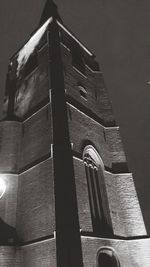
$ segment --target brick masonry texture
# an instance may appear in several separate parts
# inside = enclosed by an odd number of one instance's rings
[[[3,267],[20,267],[20,256],[18,252],[19,252],[18,249],[17,249],[13,247],[4,246],[0,246],[0,266]]]
[[[69,124],[70,140],[73,144],[73,149],[75,152],[82,153],[82,150],[85,145],[89,142],[89,144],[93,144],[93,145],[98,151],[104,163],[104,165],[111,168],[113,162],[126,162],[126,160],[123,148],[118,130],[118,128],[107,130],[108,136],[106,140],[105,132],[106,128],[105,128],[101,125],[72,106],[72,105],[68,104],[68,120]],[[113,135],[110,135],[112,131]],[[112,142],[113,144],[113,149],[112,146]]]
[[[114,235],[119,236],[126,237],[137,236],[137,234],[142,236],[146,235],[146,231],[143,219],[138,200],[136,192],[133,181],[132,174],[112,174],[104,170],[104,181],[106,188],[107,195],[103,196],[108,199],[110,215],[111,215],[111,219],[113,230]],[[77,195],[78,205],[78,211],[80,224],[80,228],[84,231],[93,231],[91,219],[91,213],[90,209],[88,192],[87,187],[87,183],[83,161],[76,158],[74,158],[74,166]]]
[[[137,267],[141,267],[141,266],[145,267],[149,267],[150,265],[150,255],[149,251],[150,243],[150,239],[144,239],[142,240],[132,240],[128,242],[128,253],[130,257],[130,261],[129,266]]]
[[[127,267],[139,267],[143,266],[145,267],[149,267],[150,258],[149,251],[150,241],[149,239],[137,240],[127,241],[108,239],[98,238],[94,238],[82,237],[82,247],[83,257],[84,267],[96,267],[97,265],[97,261],[98,253],[101,248],[108,247],[114,251],[118,258],[120,263],[120,266]]]
[[[51,239],[36,243],[27,246],[23,246],[21,249],[21,257],[22,261],[21,266],[26,267],[55,267],[57,266],[56,261],[56,241],[53,237],[53,239]]]
[[[24,122],[22,126],[21,146],[20,147],[20,168],[22,168],[31,163],[41,158],[49,153],[50,153],[51,149],[52,140],[51,117],[51,110],[49,105],[43,108]]]
[[[105,128],[105,135],[106,141],[109,147],[109,150],[112,155],[112,163],[121,162],[126,162],[126,158],[122,142],[119,129],[118,127],[113,127],[108,128]]]
[[[0,122],[0,164],[1,172],[18,173],[19,170],[25,167],[29,164],[31,164],[51,152],[52,136],[51,113],[51,109],[50,105],[46,105],[46,106],[39,110],[34,115],[27,119],[23,123],[12,121],[4,121]]]
[[[14,102],[14,119],[19,121],[0,121],[0,167],[2,178],[6,181],[7,187],[6,193],[0,202],[0,217],[8,224],[16,228],[21,243],[20,247],[0,247],[0,267],[55,267],[59,265],[56,259],[63,252],[57,253],[56,242],[54,231],[57,231],[55,223],[55,190],[54,185],[55,179],[53,167],[53,156],[52,151],[53,137],[52,120],[56,120],[52,114],[50,94],[51,84],[51,61],[50,54],[51,44],[47,44],[47,31],[36,50],[37,54],[38,66],[31,67],[31,72],[26,75],[28,61],[21,71],[16,83],[11,79],[15,79],[16,58],[13,59],[9,74],[13,88],[16,92]],[[98,70],[96,61],[85,52],[76,42],[71,40],[70,49],[77,48],[77,52],[84,57],[86,63],[84,75],[73,66],[72,52],[61,43],[61,53],[62,57],[68,119],[69,137],[72,144],[72,149],[79,221],[81,232],[93,232],[86,176],[84,164],[82,160],[83,149],[89,144],[96,148],[107,170],[113,169],[113,164],[122,163],[120,169],[126,162],[126,158],[118,127],[109,127],[116,125],[111,105],[105,85],[102,72]],[[148,249],[150,245],[150,239],[144,239],[146,232],[136,192],[132,175],[128,173],[113,174],[104,169],[104,177],[101,175],[100,188],[105,216],[110,212],[110,219],[106,222],[112,224],[114,239],[91,237],[81,237],[83,261],[84,267],[97,267],[97,259],[99,250],[103,247],[108,247],[115,251],[122,267],[150,267],[150,258]],[[7,118],[8,96],[9,90],[6,90],[3,118]],[[115,236],[126,237],[141,237],[141,240],[117,240]],[[72,37],[61,32],[60,38],[66,38],[66,44]],[[68,187],[62,184],[65,193],[70,192]],[[13,100],[9,107],[13,108]],[[64,85],[60,84],[60,91]]]
[[[101,72],[94,72],[88,68],[86,65],[86,72],[85,76],[80,73],[73,67],[72,62],[72,57],[71,52],[66,49],[66,48],[62,46],[62,57],[63,61],[64,75],[66,94],[70,96],[78,102],[81,106],[81,108],[84,107],[88,108],[90,110],[96,115],[107,122],[111,122],[114,121],[114,118],[111,104],[109,100],[107,92],[105,88],[104,80]],[[79,85],[83,86],[87,93],[87,95],[86,93],[87,99],[85,99],[81,96],[79,88]]]
[[[17,220],[17,230],[19,237],[21,241],[28,241],[36,239],[53,234],[55,229],[55,212],[54,191],[53,176],[52,159],[48,159],[25,172],[19,175],[19,186],[18,197]]]
[[[82,151],[84,147],[88,142],[94,146],[98,151],[105,165],[111,167],[111,161],[112,163],[111,155],[112,154],[108,153],[108,148],[106,143],[104,139],[103,127],[98,123],[97,123],[89,117],[72,106],[68,104],[68,120],[69,126],[70,140],[73,144],[73,151],[74,151],[81,154],[82,156]]]
[[[21,123],[12,121],[4,121],[0,122],[0,169],[1,173],[5,172],[16,173],[18,170],[18,161],[19,151],[21,132]]]
[[[132,174],[112,174],[105,171],[104,173],[105,177],[105,181],[106,187],[109,206],[112,222],[114,234],[120,236],[129,237],[136,236],[140,236],[146,235],[146,231],[142,215],[137,196],[136,191],[134,185]]]

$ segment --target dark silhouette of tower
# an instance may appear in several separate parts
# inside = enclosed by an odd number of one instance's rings
[[[150,240],[147,235],[133,180],[132,174],[129,172],[118,125],[116,123],[104,81],[102,72],[92,53],[65,27],[58,14],[56,5],[51,1],[47,1],[38,28],[23,47],[11,58],[8,70],[3,109],[3,117],[0,123],[0,188],[0,231],[4,233],[0,237],[0,266],[43,267],[47,266],[54,267],[96,267],[139,266],[150,267],[150,257],[149,252]]]
[[[41,17],[39,25],[40,26],[45,22],[52,16],[55,19],[61,22],[62,23],[63,23],[61,18],[58,12],[56,4],[52,1],[54,0],[47,0],[43,11]]]

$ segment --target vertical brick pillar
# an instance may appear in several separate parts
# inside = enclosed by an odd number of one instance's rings
[[[60,43],[58,26],[55,20],[50,24],[49,41],[49,57],[50,63],[51,89],[52,112],[53,130],[53,147],[54,169],[55,202],[56,222],[56,235],[57,257],[57,267],[79,267],[83,266],[82,259],[81,245],[79,229],[79,224],[77,208],[77,204],[75,184],[71,146],[69,138],[69,134],[67,116],[67,110],[65,96],[64,86],[63,67],[61,59]]]

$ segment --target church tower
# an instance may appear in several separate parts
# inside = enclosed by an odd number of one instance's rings
[[[128,169],[127,162],[118,126],[116,123],[101,70],[92,52],[85,47],[64,25],[57,11],[56,5],[51,1],[47,1],[39,26],[24,46],[12,56],[8,69],[2,119],[0,123],[0,266],[5,267],[117,267],[150,267],[150,240],[147,235],[132,176]]]

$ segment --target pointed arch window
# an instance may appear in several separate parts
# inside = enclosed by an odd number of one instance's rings
[[[105,188],[104,183],[104,175],[103,177],[104,166],[102,161],[98,153],[94,147],[90,145],[86,147],[85,148],[83,152],[83,160],[85,165],[85,169],[87,180],[88,189],[91,212],[93,227],[93,231],[96,233],[103,235],[110,234],[111,230],[111,227],[109,227],[108,219],[106,213],[107,215],[108,210],[107,209],[107,200]]]
[[[100,267],[120,267],[120,264],[118,258],[116,254],[113,250],[114,249],[109,248],[105,247],[107,248],[103,248],[99,251],[97,261],[97,266]]]

